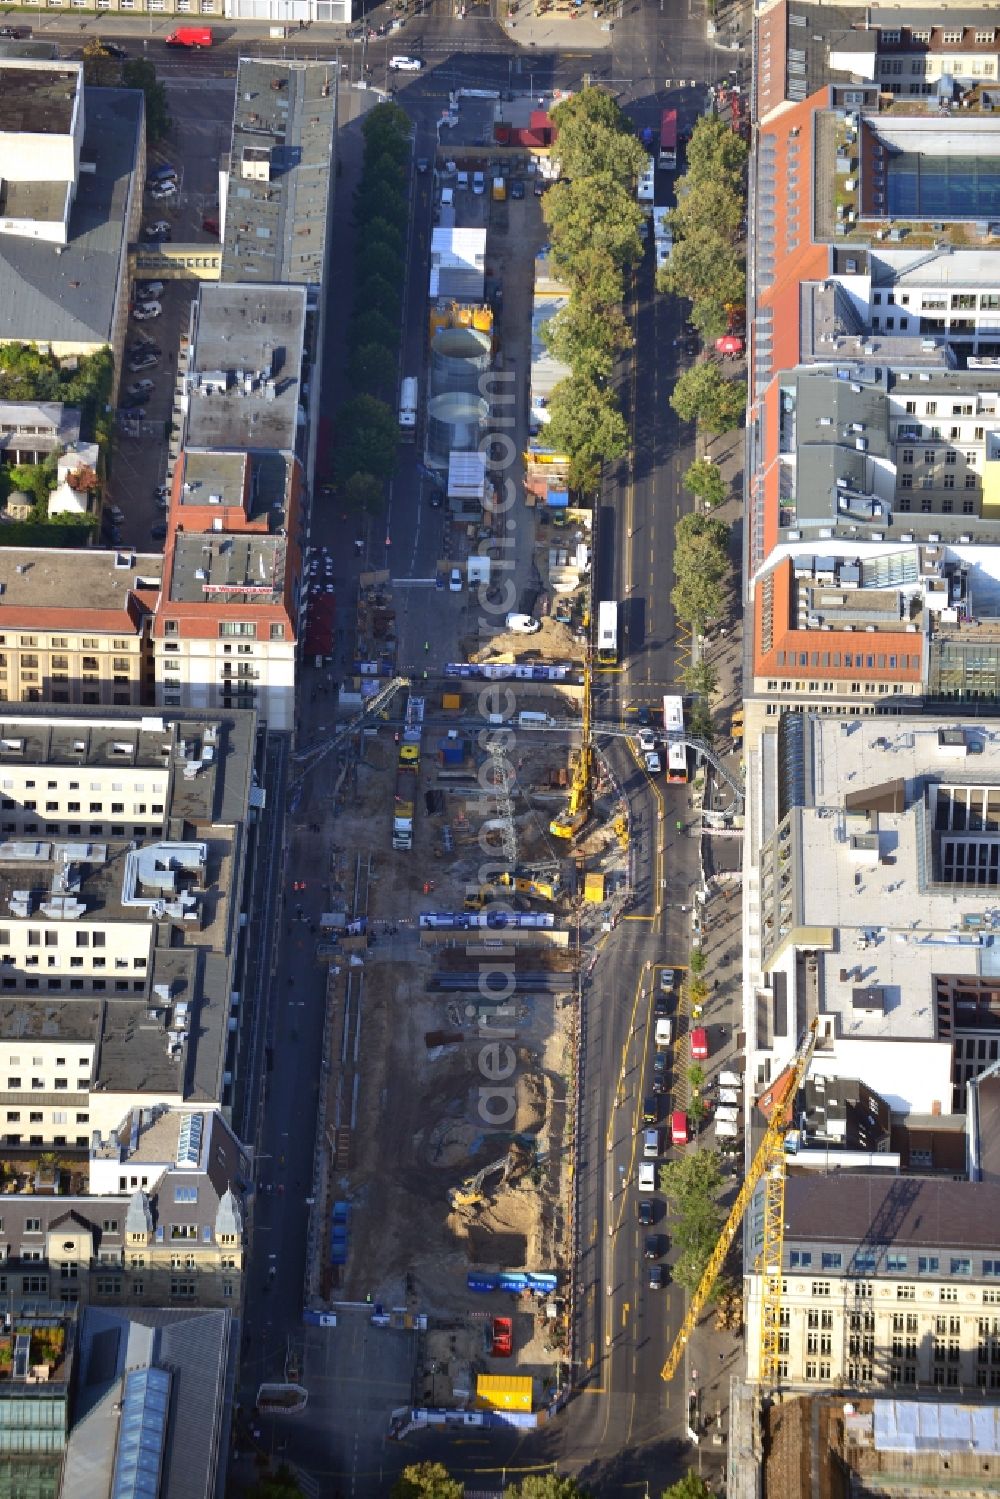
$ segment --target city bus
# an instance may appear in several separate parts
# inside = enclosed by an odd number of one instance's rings
[[[687,755],[686,746],[683,739],[684,728],[683,702],[681,696],[663,696],[663,719],[667,740],[667,783],[682,784],[688,781]]]
[[[618,605],[616,601],[600,601],[598,607],[598,626],[597,659],[599,665],[615,665],[618,660]]]

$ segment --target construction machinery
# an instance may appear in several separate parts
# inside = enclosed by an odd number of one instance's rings
[[[449,1205],[454,1209],[477,1206],[486,1199],[485,1186],[492,1177],[499,1175],[498,1186],[503,1186],[515,1172],[523,1172],[530,1159],[530,1152],[516,1141],[512,1142],[505,1156],[490,1163],[473,1176],[466,1179],[458,1186],[448,1190]]]
[[[773,1386],[778,1378],[785,1180],[785,1137],[796,1095],[804,1080],[815,1047],[817,1023],[814,1018],[787,1071],[787,1083],[775,1100],[765,1133],[694,1294],[660,1375],[667,1382],[676,1374],[686,1346],[706,1304],[761,1179],[765,1178],[763,1245],[759,1268],[763,1281],[760,1372],[761,1382]]]
[[[569,799],[566,808],[551,821],[549,829],[553,836],[565,839],[575,838],[590,819],[592,808],[592,781],[593,757],[591,695],[592,691],[592,649],[588,643],[583,675],[583,704],[581,745],[574,764]]]
[[[463,905],[466,911],[480,910],[491,902],[504,900],[512,894],[553,903],[560,896],[561,888],[557,865],[552,865],[556,872],[551,874],[525,867],[518,867],[511,871],[504,871],[480,885],[467,887]]]

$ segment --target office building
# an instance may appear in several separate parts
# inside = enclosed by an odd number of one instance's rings
[[[86,718],[77,710],[21,706],[0,723],[0,1126],[3,1146],[13,1160],[51,1150],[88,1153],[95,1132],[107,1139],[131,1108],[162,1105],[229,1111],[237,1070],[242,952],[239,939],[247,863],[247,825],[261,799],[254,786],[255,725],[252,713],[214,715],[174,712],[145,716],[141,710],[104,708]]]

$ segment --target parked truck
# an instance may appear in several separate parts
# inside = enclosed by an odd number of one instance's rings
[[[401,383],[399,414],[398,423],[401,435],[406,441],[415,439],[417,413],[418,383],[417,377],[410,376],[403,379]]]
[[[173,48],[184,48],[192,50],[209,49],[213,44],[213,33],[211,28],[207,27],[181,26],[166,37],[166,46]]]
[[[425,699],[411,696],[407,701],[402,739],[399,751],[394,796],[393,833],[393,848],[399,850],[411,850],[413,842],[413,820],[419,780],[421,740],[425,708]]]

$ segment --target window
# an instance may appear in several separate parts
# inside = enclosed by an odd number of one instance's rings
[[[813,1281],[811,1285],[811,1294],[814,1298],[819,1297],[827,1297],[831,1295],[832,1287],[831,1282],[827,1281]]]
[[[170,1297],[178,1299],[193,1299],[195,1295],[195,1280],[172,1278],[170,1284]]]
[[[958,1292],[956,1287],[952,1286],[943,1286],[939,1288],[939,1300],[943,1302],[954,1302],[958,1300]]]
[[[41,1233],[41,1219],[36,1217],[28,1217],[25,1221],[25,1227],[24,1231],[27,1233]]]
[[[950,1260],[950,1274],[953,1276],[967,1276],[971,1275],[972,1265],[970,1258],[962,1257],[952,1257]]]
[[[906,1272],[907,1268],[907,1255],[904,1253],[899,1253],[887,1252],[885,1264],[887,1271],[894,1272]]]
[[[791,1250],[789,1254],[789,1268],[809,1268],[812,1264],[812,1253],[807,1251]]]
[[[875,1251],[857,1250],[855,1253],[852,1268],[853,1273],[862,1275],[874,1272],[877,1262],[877,1255]]]
[[[256,638],[256,624],[250,622],[222,621],[219,625],[219,638],[241,636],[247,638]]]
[[[841,1252],[822,1252],[822,1264],[821,1268],[825,1271],[839,1270],[842,1268],[843,1256]]]
[[[939,1274],[939,1256],[918,1256],[918,1274]]]
[[[911,1284],[903,1284],[897,1285],[896,1292],[897,1300],[915,1300],[915,1286]]]
[[[176,1186],[174,1192],[174,1199],[175,1203],[196,1203],[198,1199],[198,1188],[195,1186],[188,1186]]]

